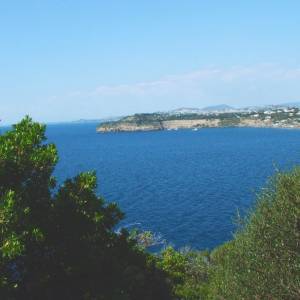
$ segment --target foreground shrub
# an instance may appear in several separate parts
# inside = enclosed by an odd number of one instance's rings
[[[264,189],[258,199],[256,207],[246,220],[243,228],[237,232],[234,240],[216,249],[212,254],[211,280],[210,289],[212,299],[300,299],[300,169],[297,168],[290,173],[277,174],[266,189]]]

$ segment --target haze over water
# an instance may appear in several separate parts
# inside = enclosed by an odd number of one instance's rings
[[[49,125],[47,131],[49,141],[55,142],[58,148],[60,160],[56,169],[55,174],[60,181],[81,171],[96,170],[99,184],[98,191],[107,201],[116,201],[126,214],[123,226],[138,223],[140,228],[162,234],[165,239],[176,247],[190,246],[201,249],[212,248],[230,239],[235,228],[233,221],[238,209],[244,214],[254,202],[255,194],[266,182],[268,177],[275,173],[277,169],[288,169],[300,162],[300,130],[237,128],[202,129],[196,132],[190,130],[124,133],[95,134],[96,124],[73,124],[71,125]]]

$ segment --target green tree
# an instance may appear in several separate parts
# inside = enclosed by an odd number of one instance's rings
[[[156,267],[157,259],[141,249],[134,240],[128,238],[128,233],[124,230],[117,234],[114,229],[123,216],[115,203],[106,204],[103,199],[96,195],[96,177],[94,173],[82,173],[72,179],[68,179],[61,186],[57,186],[52,174],[59,157],[54,144],[46,144],[45,126],[34,122],[27,117],[0,137],[0,299],[124,299],[170,299],[170,293],[164,272]]]

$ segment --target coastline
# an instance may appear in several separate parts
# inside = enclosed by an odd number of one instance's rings
[[[224,126],[220,125],[210,126],[194,126],[166,127],[160,126],[162,127],[150,126],[123,126],[101,127],[97,127],[96,130],[97,133],[124,132],[139,132],[160,131],[168,131],[187,130],[191,130],[195,131],[207,128],[254,128],[279,129],[300,130],[300,125],[291,124],[293,125],[280,125],[274,124],[239,124],[237,125],[228,125]]]

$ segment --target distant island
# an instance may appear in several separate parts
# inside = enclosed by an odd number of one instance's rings
[[[300,109],[297,105],[292,106],[288,105],[274,105],[263,107],[253,107],[240,109],[236,109],[227,105],[219,105],[201,109],[193,108],[182,108],[167,112],[146,113],[136,114],[124,117],[118,120],[102,122],[97,126],[97,132],[101,133],[110,132],[121,132],[144,131],[165,130],[191,129],[225,127],[260,127],[283,128],[300,128]]]

